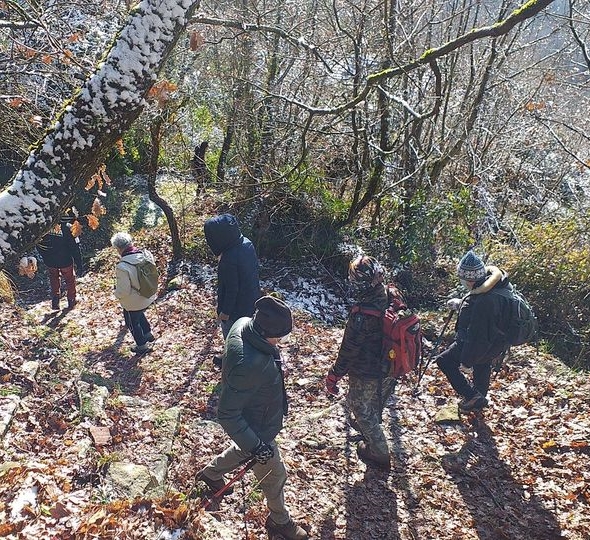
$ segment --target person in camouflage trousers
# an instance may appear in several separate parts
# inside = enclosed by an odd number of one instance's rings
[[[338,394],[338,381],[347,374],[349,378],[349,385],[346,404],[351,417],[351,427],[361,432],[364,440],[357,445],[357,452],[359,458],[368,464],[386,469],[390,469],[390,455],[387,441],[381,426],[381,416],[383,405],[395,388],[395,379],[388,376],[390,367],[382,358],[382,322],[380,318],[362,313],[351,309],[336,362],[326,376],[326,391],[333,396]],[[389,303],[387,288],[383,283],[385,271],[375,258],[367,256],[359,256],[349,264],[349,282],[357,306],[385,311]]]

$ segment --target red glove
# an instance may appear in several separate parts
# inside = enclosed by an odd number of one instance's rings
[[[334,369],[330,369],[326,377],[325,382],[326,390],[328,394],[334,396],[338,395],[339,391],[337,384],[341,377],[336,376],[333,370]]]

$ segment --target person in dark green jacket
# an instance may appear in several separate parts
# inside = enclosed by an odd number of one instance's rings
[[[307,532],[293,521],[285,505],[284,490],[287,474],[274,438],[283,428],[283,418],[287,412],[287,401],[280,355],[277,345],[281,339],[292,331],[292,315],[288,306],[278,299],[268,295],[256,300],[254,317],[240,317],[232,327],[226,339],[222,372],[222,387],[218,408],[218,421],[233,442],[228,448],[197,473],[197,479],[204,482],[214,493],[224,487],[224,474],[229,473],[251,459],[257,460],[253,470],[266,497],[270,514],[266,521],[266,527],[270,533],[282,535],[286,539],[302,540],[308,538]]]

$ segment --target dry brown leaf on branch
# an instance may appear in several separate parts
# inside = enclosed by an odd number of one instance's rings
[[[88,191],[97,185],[100,190],[102,190],[103,184],[110,185],[112,181],[106,171],[106,165],[102,164],[98,169],[96,173],[92,175],[85,186],[85,190]]]
[[[103,215],[107,213],[106,209],[98,198],[95,198],[93,202],[92,208],[91,213],[98,218]]]
[[[99,221],[97,217],[91,214],[90,214],[86,216],[88,221],[88,225],[92,230],[96,230],[99,226]]]
[[[125,152],[123,140],[122,139],[118,139],[115,144],[117,150],[120,156],[125,156]],[[110,180],[109,182],[106,183],[110,183]]]
[[[166,105],[170,98],[170,94],[177,90],[177,85],[167,80],[163,80],[154,84],[148,93],[147,98],[157,101],[160,108],[162,108]]]
[[[77,237],[81,234],[82,228],[82,227],[81,223],[77,220],[75,220],[72,225],[70,230],[73,237]]]
[[[16,98],[11,99],[8,103],[9,106],[13,108],[17,108],[21,106],[24,101],[24,99],[20,97],[16,97]]]

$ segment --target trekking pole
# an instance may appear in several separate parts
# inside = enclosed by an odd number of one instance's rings
[[[454,315],[455,311],[451,309],[445,320],[441,331],[429,355],[428,360],[424,363],[419,372],[418,377],[414,390],[412,394],[416,396],[418,392],[418,388],[425,373],[436,353],[442,341],[445,332],[448,326]]]
[[[241,479],[242,479],[246,472],[253,468],[253,466],[258,462],[253,458],[246,463],[246,464],[238,473],[219,490],[201,504],[201,508],[205,510],[214,502],[219,502],[223,496],[230,487]]]

